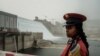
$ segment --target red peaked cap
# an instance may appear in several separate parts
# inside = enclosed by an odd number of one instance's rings
[[[86,20],[87,19],[86,16],[82,15],[83,14],[73,13],[68,13],[63,16],[63,17],[66,21],[71,18],[75,19],[73,18],[78,19],[82,22]]]

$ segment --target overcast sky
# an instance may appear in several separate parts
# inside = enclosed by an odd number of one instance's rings
[[[42,19],[46,19],[45,18],[52,21],[52,20],[54,21],[58,21],[62,22],[63,20],[62,15],[63,17],[63,14],[70,12],[76,12],[84,14],[90,19],[95,19],[99,18],[100,14],[100,5],[99,7],[100,0],[0,0],[0,9],[1,11],[5,11],[10,13],[18,15],[18,16],[33,20],[35,17],[36,16],[37,16]]]

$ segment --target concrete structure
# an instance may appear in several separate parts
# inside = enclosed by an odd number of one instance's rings
[[[5,51],[15,51],[17,49],[17,50],[20,50],[20,49],[31,48],[31,47],[36,47],[39,46],[37,43],[39,43],[38,40],[40,41],[40,40],[43,40],[43,36],[42,36],[42,33],[30,33],[28,32],[27,33],[26,32],[25,33],[23,32],[23,33],[18,34],[18,36],[17,36],[17,41],[16,40],[15,36],[6,36],[6,38],[5,38]],[[2,48],[4,48],[2,46],[4,43],[2,43],[2,38],[0,37],[0,39],[1,41],[0,41],[0,50],[3,50]],[[36,42],[35,42],[36,41]],[[16,43],[17,42],[17,43]]]
[[[1,31],[3,29],[17,29],[17,16],[9,13],[0,11],[0,27]]]
[[[18,22],[17,26],[19,31],[22,32],[38,32],[43,33],[43,39],[48,40],[50,40],[55,37],[48,31],[48,30],[41,22],[29,20],[21,17],[18,17],[17,21],[18,19],[17,24]]]
[[[56,24],[52,24],[52,22],[45,20],[47,19],[42,20],[37,17],[36,17],[34,21],[37,21],[43,23],[48,30],[55,36],[66,37],[66,35],[65,28],[64,28],[62,23],[56,22],[54,23]]]
[[[45,45],[45,41],[44,39],[43,41],[43,36],[45,40],[48,36],[49,37],[52,37],[52,34],[50,33],[49,32],[42,23],[38,22],[25,19],[26,18],[19,17],[16,15],[15,15],[8,13],[0,11],[0,50],[9,51],[16,51],[17,53],[18,50],[32,47],[40,47],[40,45],[41,47],[40,42]],[[46,41],[47,43],[47,40]]]

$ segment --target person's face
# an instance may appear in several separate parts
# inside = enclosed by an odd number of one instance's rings
[[[75,36],[77,34],[76,31],[77,31],[75,26],[73,25],[69,26],[67,26],[66,29],[66,35],[71,38]]]

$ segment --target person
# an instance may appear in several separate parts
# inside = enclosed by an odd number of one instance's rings
[[[87,41],[86,36],[83,30],[83,22],[87,19],[86,16],[83,15],[78,13],[68,13],[63,16],[63,17],[66,21],[66,26],[65,24],[66,30],[66,34],[69,39],[67,43],[67,45],[61,55],[62,56],[89,56],[89,49],[88,51],[89,45]]]

